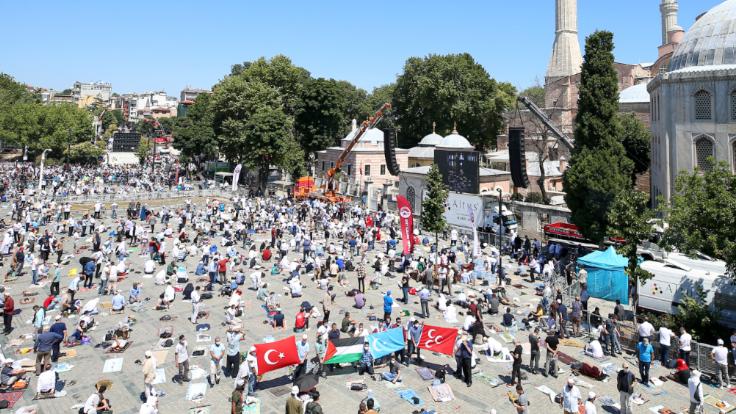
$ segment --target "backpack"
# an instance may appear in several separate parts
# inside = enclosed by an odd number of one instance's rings
[[[318,407],[318,404],[316,402],[310,401],[307,405],[306,407],[305,414],[316,414],[317,412],[318,411],[314,408]]]

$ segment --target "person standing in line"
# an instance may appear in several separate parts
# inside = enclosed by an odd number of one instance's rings
[[[514,349],[512,355],[513,359],[511,377],[511,382],[506,386],[513,386],[517,384],[517,379],[520,386],[521,382],[521,374],[522,354],[523,350],[521,345],[517,339],[513,339]]]
[[[635,379],[634,374],[630,372],[629,368],[627,363],[624,363],[621,370],[618,372],[617,379],[617,386],[620,396],[620,414],[632,414],[630,406],[630,400],[633,393],[634,383]]]
[[[528,414],[529,401],[521,384],[516,386],[516,390],[518,397],[513,402],[514,406],[516,409],[517,414]]]
[[[723,340],[719,338],[717,341],[717,346],[712,350],[710,355],[716,363],[718,372],[719,384],[721,389],[728,389],[730,386],[730,380],[728,366],[728,350],[725,348]]]
[[[213,345],[210,346],[209,355],[210,353],[210,375],[208,379],[212,388],[215,384],[219,384],[220,380],[220,376],[222,369],[223,357],[225,353],[225,346],[221,342],[220,337],[216,337]]]
[[[239,327],[231,326],[228,331],[226,337],[227,349],[225,373],[232,378],[236,377],[240,363],[240,344],[242,340],[242,336]]]
[[[419,292],[418,296],[419,296],[422,313],[422,318],[429,318],[430,315],[429,310],[429,301],[431,293],[429,289],[425,285]]]
[[[7,335],[13,330],[12,321],[14,314],[15,309],[14,304],[14,300],[7,291],[2,293],[4,298],[3,305],[3,315],[4,329],[3,334]]]
[[[197,323],[200,306],[201,300],[201,296],[200,291],[202,287],[198,286],[191,293],[190,297],[192,308],[192,313],[190,318],[192,325]]]
[[[653,348],[645,336],[642,341],[637,344],[637,351],[639,363],[639,368],[641,379],[642,384],[649,387],[649,373],[652,360],[653,356]]]
[[[472,367],[473,347],[472,343],[466,334],[464,334],[461,341],[460,346],[460,350],[461,362],[463,374],[463,379],[467,387],[472,387]]]
[[[286,414],[303,414],[304,412],[303,401],[298,397],[299,391],[298,386],[292,386],[291,394],[288,398],[286,402],[285,411]]]
[[[539,368],[540,351],[539,342],[540,341],[539,334],[540,330],[539,327],[536,327],[533,332],[529,334],[530,352],[530,357],[529,368],[531,373],[536,375]]]
[[[701,373],[697,370],[692,370],[690,378],[688,381],[689,399],[690,403],[688,413],[691,414],[702,414],[704,409],[703,404],[704,397],[703,392],[701,380]]]
[[[156,377],[156,369],[157,371],[156,360],[152,357],[152,353],[150,350],[146,350],[144,356],[145,354],[145,359],[142,368],[144,379],[144,392],[147,400],[156,394],[153,385],[153,383]]]
[[[586,401],[584,405],[585,409],[585,414],[597,414],[597,409],[595,405],[596,394],[592,391],[590,391],[588,395],[588,399]]]
[[[692,337],[689,333],[687,333],[684,327],[680,327],[680,335],[678,339],[679,345],[679,357],[685,361],[688,366],[690,366],[690,357]]]
[[[559,345],[559,338],[557,332],[549,333],[545,339],[546,353],[546,358],[544,367],[543,376],[547,377],[549,374],[556,378],[557,376],[557,349]]]
[[[564,414],[579,414],[579,406],[582,400],[581,395],[579,389],[575,385],[575,381],[573,378],[569,378],[566,385],[563,389],[562,394],[562,398],[560,403],[563,409]]]
[[[665,326],[661,326],[658,331],[660,350],[660,361],[663,367],[668,367],[669,363],[669,355],[671,344],[671,339],[674,334],[672,331]]]
[[[175,348],[175,358],[176,366],[178,370],[178,378],[177,382],[182,386],[182,382],[190,382],[189,373],[189,358],[186,339],[184,335],[179,335],[179,341]]]
[[[393,303],[393,299],[391,296],[391,290],[388,290],[384,296],[383,299],[383,304],[384,316],[383,320],[389,320],[391,319],[391,315]]]

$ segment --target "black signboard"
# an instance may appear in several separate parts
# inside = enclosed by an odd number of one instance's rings
[[[130,133],[117,132],[113,134],[113,139],[112,152],[135,152],[139,146],[141,138],[141,134],[134,132]]]
[[[442,174],[444,183],[448,186],[449,190],[454,192],[475,194],[479,193],[479,174],[480,154],[476,151],[469,151],[445,150],[437,148],[434,152],[434,160]]]

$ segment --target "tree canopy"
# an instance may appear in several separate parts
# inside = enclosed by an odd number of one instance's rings
[[[524,96],[528,98],[535,104],[540,108],[545,108],[545,92],[544,87],[537,85],[526,88],[519,93],[520,96]]]
[[[442,134],[451,132],[456,122],[459,132],[463,135],[478,149],[482,151],[488,149],[495,144],[496,137],[502,126],[502,112],[508,108],[513,87],[507,84],[502,87],[492,78],[480,64],[476,63],[469,53],[444,55],[430,55],[424,58],[413,57],[407,60],[402,74],[398,77],[393,95],[393,103],[397,125],[399,130],[399,146],[406,148],[414,146],[424,136],[431,132],[432,124],[436,121],[437,129]]]
[[[447,225],[444,215],[448,193],[448,189],[444,182],[441,174],[437,165],[433,164],[428,172],[426,182],[427,190],[427,197],[423,200],[422,205],[421,223],[424,230],[437,234],[444,231]]]
[[[675,192],[671,198],[669,206],[663,208],[668,225],[663,238],[663,245],[670,247],[675,247],[686,254],[692,254],[697,251],[726,261],[731,276],[736,278],[736,210],[736,175],[730,172],[728,164],[721,162],[717,163],[713,162],[713,167],[708,171],[680,172],[675,183]]]
[[[609,32],[597,31],[586,38],[585,58],[582,69],[575,132],[575,148],[571,156],[570,167],[564,172],[563,183],[566,202],[571,211],[571,221],[578,226],[585,237],[595,242],[601,242],[607,234],[609,222],[609,211],[617,195],[630,189],[632,185],[633,164],[627,156],[620,139],[620,125],[617,113],[618,109],[618,88],[616,71],[613,65],[613,35]]]
[[[651,133],[644,123],[637,118],[633,113],[619,114],[621,126],[621,142],[625,150],[626,155],[633,163],[632,176],[631,174],[632,183],[636,181],[636,176],[645,172],[649,169],[651,159],[650,158]]]

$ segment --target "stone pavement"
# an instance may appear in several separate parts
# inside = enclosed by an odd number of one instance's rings
[[[84,401],[93,391],[94,382],[104,378],[112,380],[114,385],[107,393],[116,414],[138,413],[143,387],[141,368],[135,361],[144,359],[144,350],[157,349],[159,326],[174,325],[174,337],[185,333],[191,351],[199,346],[209,347],[211,342],[197,343],[194,326],[188,320],[192,305],[181,301],[179,296],[168,312],[155,311],[153,307],[163,288],[142,277],[143,260],[134,247],[129,258],[131,273],[120,285],[126,297],[134,281],[142,282],[142,297],[151,299],[140,312],[128,312],[137,319],[130,337],[132,344],[123,354],[106,354],[93,346],[76,346],[77,356],[65,361],[73,365],[71,371],[59,374],[68,395],[55,399],[32,401],[36,383],[34,374],[30,374],[31,386],[16,407],[35,403],[43,414],[77,412],[71,407]],[[510,364],[489,363],[482,356],[476,370],[501,381],[495,388],[476,378],[471,388],[448,375],[448,381],[455,395],[454,402],[434,403],[426,387],[431,383],[422,381],[412,365],[402,369],[403,383],[399,389],[413,388],[424,402],[420,407],[414,407],[397,396],[396,389],[389,388],[384,382],[364,379],[382,407],[381,413],[410,413],[419,408],[434,409],[438,413],[488,413],[492,407],[500,413],[516,412],[506,396],[509,389],[504,384],[510,373]],[[155,386],[167,394],[160,399],[160,413],[189,413],[193,407],[209,406],[211,413],[229,413],[229,397],[233,387],[233,379],[225,378],[213,388],[207,387],[206,395],[199,403],[186,400],[187,385],[179,385],[170,381],[175,372],[172,348],[163,364],[168,382]],[[346,368],[320,380],[321,402],[325,413],[343,414],[357,412],[359,402],[367,396],[367,391],[349,391],[345,382],[361,378],[351,369]],[[251,344],[263,342],[263,338],[273,335],[277,340],[292,334],[290,330],[275,333],[270,326],[263,323],[264,313],[251,290],[244,289],[246,333],[241,350],[245,352]],[[263,414],[282,413],[291,385],[286,377],[287,368],[265,375],[257,393]],[[564,371],[557,379],[531,375],[523,384],[531,402],[530,413],[562,412],[561,408],[534,387],[544,385],[559,393],[570,372],[570,366],[560,365]],[[647,401],[644,405],[634,408],[634,412],[649,412],[650,406],[663,405],[676,410],[686,408],[688,403],[687,388],[669,381],[660,387],[648,389],[637,386]],[[6,356],[21,357],[13,354],[15,348],[8,346],[8,340],[33,331],[30,325],[32,304],[20,305],[20,292],[28,288],[30,277],[28,270],[21,278],[6,285],[22,312],[14,320],[15,329],[9,338],[0,337]],[[281,302],[288,326],[292,326],[299,304],[305,299],[318,306],[322,293],[307,277],[301,276],[305,286],[303,298],[293,299],[282,295]],[[210,336],[226,337],[222,325],[227,298],[216,296],[203,302],[210,318],[199,321],[211,324]],[[601,383],[588,378],[580,378],[592,386],[579,388],[585,397],[591,389],[599,395],[598,412],[618,412],[613,408],[600,406],[600,397],[609,396],[618,401],[615,379]],[[365,312],[355,311],[352,300],[343,293],[348,289],[335,286],[337,296],[331,320],[339,323],[345,310],[350,310],[353,317],[370,325]],[[122,319],[122,315],[110,315],[103,305],[95,319],[99,324],[92,334],[94,343],[102,342],[104,335]],[[510,288],[510,297],[519,297],[521,305],[536,304],[538,300],[530,284],[512,275],[513,284],[522,284],[522,289]],[[385,279],[381,290],[372,290],[367,293],[368,304],[380,315],[384,288],[399,292],[398,279]],[[105,359],[123,357],[122,372],[102,373]],[[423,352],[428,363],[455,366],[454,358]],[[268,275],[266,279],[271,290],[281,293],[281,276]],[[562,351],[585,361],[591,361],[578,348],[563,346]],[[721,391],[706,385],[705,394],[715,394],[735,404],[736,399]],[[208,371],[208,356],[192,357],[191,363]],[[446,327],[440,313],[432,309],[432,316],[425,322]],[[414,313],[420,310],[418,300],[413,296],[409,305],[401,309]],[[198,258],[189,258],[186,263],[192,280]],[[96,289],[77,294],[84,300],[96,297]],[[36,297],[36,303],[41,302],[48,292],[48,286],[43,286]],[[654,365],[651,377],[666,375],[666,370]],[[308,332],[314,355],[315,321]],[[78,264],[78,257],[90,253],[84,249],[63,272]],[[498,326],[501,317],[486,317],[485,322]],[[64,318],[71,333],[77,320]],[[355,275],[348,271],[348,279],[353,287],[357,284]],[[528,332],[521,331],[515,336],[525,343]],[[169,322],[158,321],[165,313],[175,318]],[[636,374],[635,357],[626,357]],[[193,379],[192,383],[206,383],[206,378]],[[619,357],[610,361],[620,366],[623,360]],[[70,279],[63,276],[62,290]],[[508,274],[513,275],[514,266],[509,264]],[[591,300],[591,307],[604,305]],[[706,413],[719,411],[706,406]],[[110,297],[104,297],[101,303],[110,303]],[[255,235],[259,242],[267,235]],[[383,243],[377,243],[377,249],[384,249]],[[529,357],[524,354],[524,369]],[[33,346],[29,340],[23,346]]]

